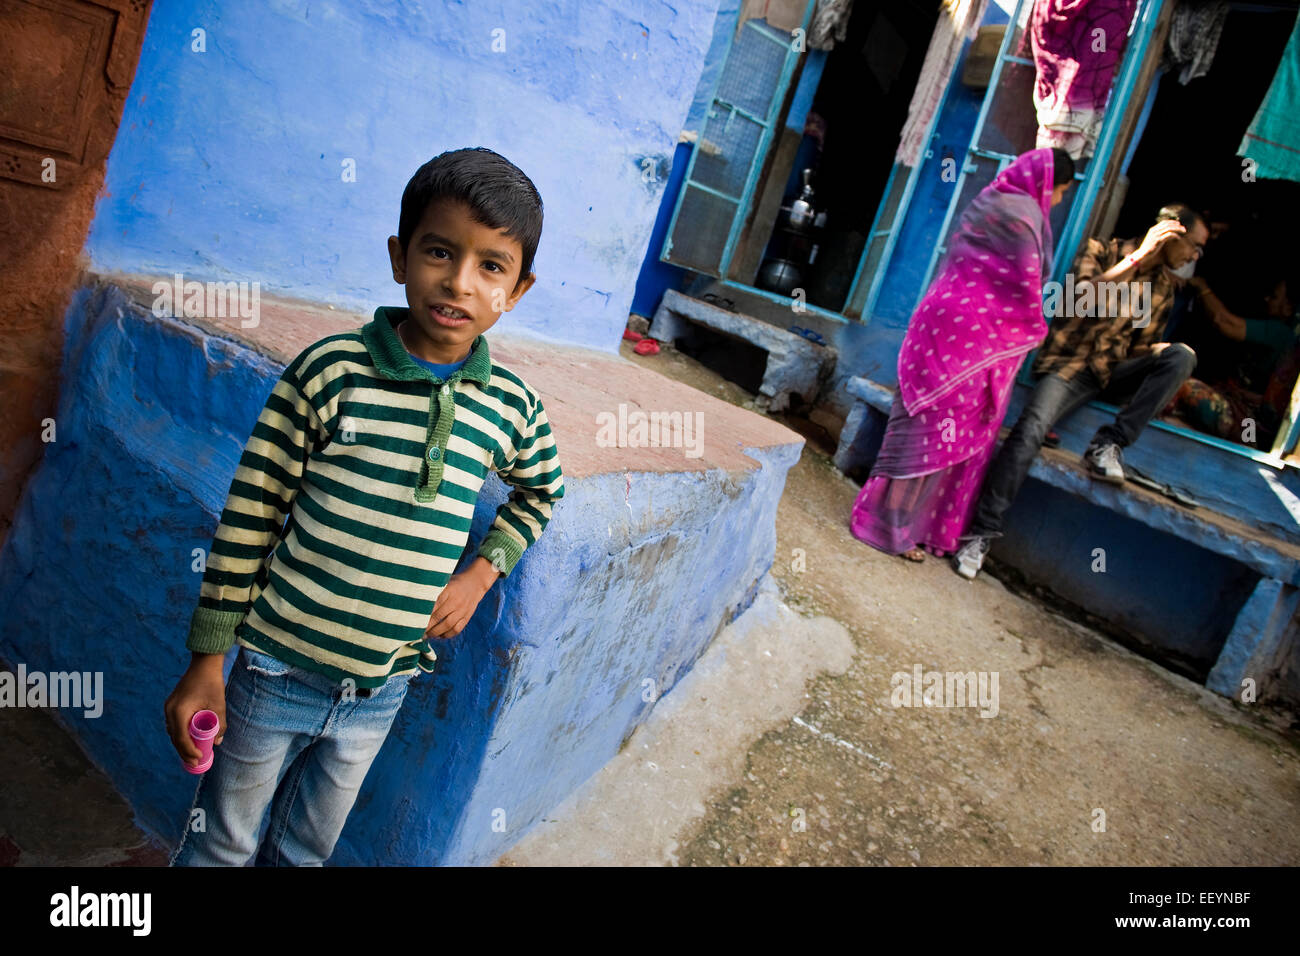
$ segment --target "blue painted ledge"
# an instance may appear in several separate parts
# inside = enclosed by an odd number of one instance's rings
[[[1121,488],[1093,480],[1080,468],[1080,452],[1065,449],[1071,442],[1063,441],[1061,449],[1043,448],[1031,465],[1028,476],[1116,513],[1178,537],[1243,564],[1259,574],[1295,586],[1300,585],[1300,544],[1291,537],[1278,536],[1276,522],[1258,519],[1249,524],[1203,503],[1194,509],[1182,506],[1164,496],[1128,483]],[[869,407],[887,418],[895,392],[859,376],[848,381],[847,389],[857,403],[854,430],[845,425],[836,459],[861,465],[859,448],[880,422],[865,417]],[[1196,495],[1216,496],[1211,481],[1199,480],[1207,473],[1195,468],[1167,479],[1191,490]],[[1081,431],[1075,421],[1083,409],[1057,426],[1057,432],[1077,439]],[[1270,486],[1266,477],[1256,474],[1254,498],[1263,499]],[[1137,459],[1136,449],[1156,433],[1149,428],[1133,448],[1124,450],[1126,459]],[[1015,423],[1024,401],[1010,407],[1005,422]],[[1264,466],[1240,459],[1256,471]],[[1284,507],[1275,494],[1270,503]],[[1207,453],[1229,454],[1205,447]]]
[[[485,864],[494,860],[606,762],[726,625],[747,608],[774,559],[776,507],[804,440],[785,428],[611,355],[489,334],[494,354],[537,388],[548,408],[566,476],[566,494],[541,540],[484,600],[464,633],[440,647],[438,672],[416,678],[387,742],[372,768],[331,862],[339,864]],[[0,657],[33,670],[103,671],[105,704],[97,720],[71,709],[54,712],[133,807],[138,824],[174,846],[197,783],[181,767],[161,724],[162,703],[189,660],[184,643],[201,576],[193,567],[195,549],[207,549],[248,431],[285,363],[316,339],[370,320],[311,306],[263,301],[259,328],[244,331],[235,320],[154,318],[148,286],[125,277],[80,289],[68,312],[56,438],[24,490],[0,562]],[[620,401],[634,409],[701,412],[705,423],[703,456],[689,459],[680,448],[600,447],[596,442],[598,412],[617,413]],[[480,540],[508,489],[492,475],[477,504],[471,541]]]
[[[994,559],[1020,572],[1026,579],[1094,615],[1166,664],[1230,697],[1250,678],[1258,694],[1293,704],[1300,702],[1300,683],[1294,670],[1297,603],[1300,599],[1300,544],[1286,526],[1300,510],[1285,476],[1238,455],[1185,440],[1171,452],[1172,434],[1148,428],[1124,459],[1190,490],[1202,503],[1193,510],[1131,483],[1118,487],[1093,480],[1081,469],[1079,452],[1100,422],[1098,409],[1084,407],[1058,425],[1062,448],[1042,448],[991,552]],[[894,392],[862,376],[846,383],[855,403],[841,435],[835,463],[843,471],[869,468],[878,450]],[[1028,390],[1020,386],[1005,421],[1015,423]]]

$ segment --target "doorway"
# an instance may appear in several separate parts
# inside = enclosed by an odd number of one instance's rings
[[[1254,179],[1236,151],[1271,83],[1297,18],[1294,4],[1252,4],[1235,7],[1228,13],[1210,71],[1183,86],[1175,69],[1161,75],[1148,122],[1129,164],[1127,192],[1116,221],[1115,236],[1141,238],[1153,223],[1156,211],[1169,202],[1184,202],[1206,215],[1212,236],[1194,269],[1232,313],[1248,319],[1287,322],[1274,302],[1279,281],[1287,280],[1291,305],[1300,303],[1296,256],[1296,219],[1300,212],[1300,182]],[[1249,411],[1234,407],[1234,418],[1255,420],[1255,430],[1238,427],[1219,435],[1205,416],[1190,407],[1180,408],[1179,417],[1187,427],[1265,451],[1271,446],[1282,417],[1279,410],[1251,400],[1252,395],[1264,396],[1272,383],[1274,396],[1282,386],[1273,373],[1289,374],[1293,387],[1295,371],[1280,368],[1292,349],[1233,340],[1221,333],[1190,287],[1178,294],[1165,338],[1189,344],[1199,356],[1193,377],[1222,395],[1245,396]]]
[[[846,38],[829,52],[793,165],[786,181],[780,210],[753,283],[764,290],[786,296],[795,287],[804,289],[808,303],[833,312],[842,312],[891,169],[898,140],[941,9],[932,1],[910,0],[882,5],[857,3],[850,17]],[[807,194],[810,209],[793,205]]]

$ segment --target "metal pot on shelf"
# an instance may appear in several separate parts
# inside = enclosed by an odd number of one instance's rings
[[[802,272],[796,263],[788,259],[770,258],[763,263],[758,280],[759,287],[782,295],[788,295],[801,285],[803,277]]]
[[[806,267],[815,259],[817,248],[812,236],[825,222],[825,212],[817,212],[813,205],[815,194],[811,184],[813,169],[807,168],[802,171],[803,186],[799,197],[787,207],[782,207],[770,248],[775,254],[764,260],[757,279],[758,287],[783,295],[788,295],[803,285]],[[807,245],[813,241],[810,251]]]

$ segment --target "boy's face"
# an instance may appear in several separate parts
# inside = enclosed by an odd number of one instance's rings
[[[520,244],[502,230],[494,229],[472,220],[470,207],[457,200],[444,199],[430,203],[403,252],[397,236],[389,236],[388,247],[395,281],[405,285],[411,321],[402,327],[406,342],[422,357],[439,364],[451,364],[466,357],[475,338],[496,323],[503,311],[510,311],[534,282],[535,275],[520,277],[523,253]]]

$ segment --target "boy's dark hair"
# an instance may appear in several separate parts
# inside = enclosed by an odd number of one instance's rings
[[[1199,223],[1208,227],[1203,218],[1193,207],[1183,203],[1171,203],[1161,207],[1156,216],[1156,222],[1175,220],[1182,224],[1189,231]]]
[[[1068,152],[1059,148],[1052,148],[1053,166],[1053,186],[1056,187],[1071,181],[1076,173],[1075,164]]]
[[[401,202],[398,237],[402,250],[406,252],[415,230],[429,205],[438,199],[454,199],[466,203],[472,211],[473,219],[490,228],[503,230],[520,244],[523,256],[519,278],[523,279],[531,272],[543,222],[542,200],[534,184],[522,171],[496,152],[483,147],[475,147],[444,152],[425,163],[414,174],[404,190]]]

